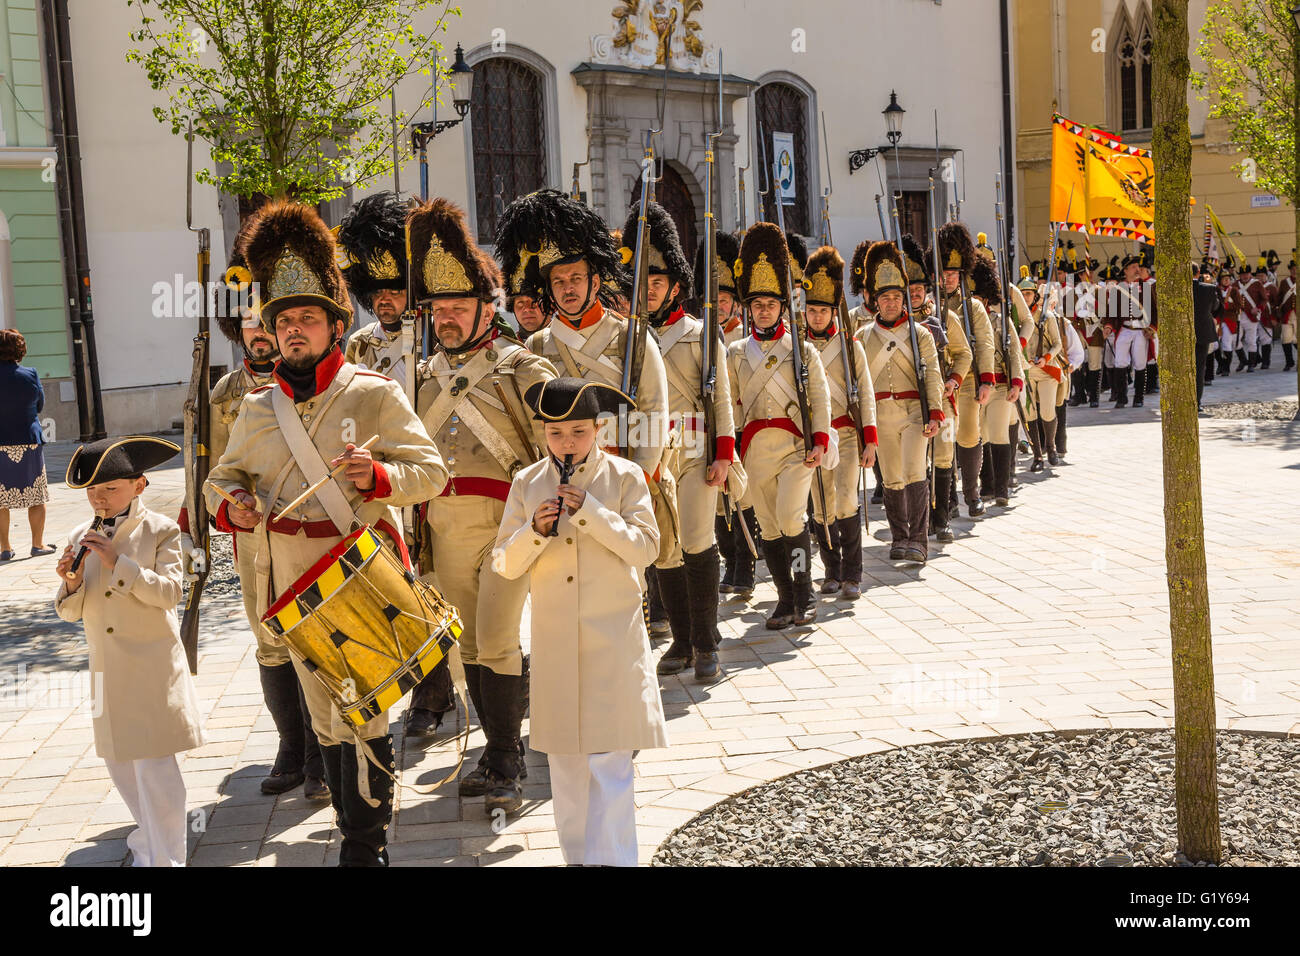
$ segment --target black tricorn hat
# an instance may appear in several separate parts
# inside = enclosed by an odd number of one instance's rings
[[[253,278],[247,262],[247,247],[250,229],[255,219],[251,216],[244,221],[234,241],[223,280],[228,289],[227,304],[243,305],[243,296],[251,294]],[[242,329],[243,321],[239,315],[231,314],[229,308],[224,308],[217,317],[218,328],[227,339],[238,345],[243,346]],[[256,306],[251,311],[252,320],[261,323]]]
[[[470,235],[465,212],[446,198],[436,198],[411,209],[407,222],[412,269],[412,287],[417,301],[443,297],[476,298],[485,301],[493,300],[501,288],[502,276],[496,262],[478,247]]]
[[[648,257],[650,274],[664,274],[681,285],[681,295],[688,295],[693,281],[693,272],[681,245],[676,225],[666,209],[659,202],[647,202],[646,212],[648,231],[646,238],[650,245]],[[634,269],[635,246],[639,223],[639,203],[632,206],[621,233],[622,242],[619,253],[629,269]]]
[[[972,268],[970,277],[973,284],[973,293],[981,298],[990,306],[997,306],[1001,304],[1002,298],[996,270],[991,261],[981,256]]]
[[[731,293],[734,297],[738,295],[734,269],[739,253],[740,244],[736,237],[730,233],[718,232],[716,236],[716,266],[718,274],[718,290]],[[702,300],[704,296],[704,283],[709,278],[704,261],[704,241],[698,244],[694,271],[696,296]]]
[[[865,290],[865,278],[864,265],[867,254],[872,244],[872,240],[862,240],[855,249],[851,261],[849,280],[850,289],[855,295],[862,296]]]
[[[106,438],[82,445],[74,452],[68,466],[65,477],[66,487],[78,489],[111,481],[139,477],[146,471],[158,466],[180,452],[180,447],[170,441],[150,436],[129,436],[121,438]]]
[[[336,235],[340,250],[339,263],[351,290],[361,301],[368,304],[375,292],[383,289],[404,290],[407,284],[408,255],[404,229],[408,213],[408,204],[391,191],[385,191],[360,199],[344,217],[337,228]]]
[[[805,269],[803,284],[806,291],[806,303],[810,305],[819,305],[837,307],[843,295],[844,260],[838,251],[832,246],[827,245],[819,248],[809,257]]]
[[[549,271],[552,266],[586,260],[592,272],[599,275],[602,283],[601,298],[607,302],[620,289],[630,287],[630,281],[614,241],[605,224],[594,211],[557,190],[547,188],[518,198],[509,205],[498,222],[497,247],[512,295],[529,294],[539,299],[547,313],[555,308],[549,293]],[[535,260],[535,272],[532,267],[529,257]],[[529,284],[535,282],[534,291],[529,291]]]
[[[344,322],[345,332],[352,322],[352,309],[347,287],[337,263],[335,238],[314,208],[292,201],[270,202],[252,215],[248,226],[246,256],[252,277],[260,289],[262,323],[273,330],[279,311],[298,306],[319,306],[333,318]]]
[[[930,278],[929,271],[930,261],[922,251],[919,245],[910,233],[902,236],[902,249],[905,259],[906,270],[909,284],[918,283],[928,284]]]
[[[972,239],[966,226],[959,222],[950,222],[939,227],[937,237],[940,256],[940,268],[946,270],[957,269],[964,273],[970,272],[974,267],[977,257]]]
[[[563,377],[532,384],[525,393],[524,400],[533,411],[535,420],[554,422],[596,418],[605,413],[618,413],[624,405],[629,411],[637,409],[636,402],[620,390],[608,385],[572,377]]]
[[[902,258],[892,241],[882,240],[872,243],[868,251],[863,265],[866,292],[874,298],[882,292],[890,290],[905,291],[906,282]]]
[[[750,227],[742,240],[735,268],[735,275],[740,296],[746,302],[760,295],[773,297],[784,301],[790,292],[789,254],[787,244],[778,226],[765,222],[759,222]]]

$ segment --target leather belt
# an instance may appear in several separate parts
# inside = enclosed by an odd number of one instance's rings
[[[477,496],[496,499],[503,502],[507,500],[511,486],[511,481],[482,477],[467,476],[451,478],[438,497],[461,496]]]
[[[750,441],[759,431],[769,428],[777,428],[788,432],[802,439],[802,434],[791,418],[772,418],[770,419],[757,419],[746,424],[742,433],[740,445],[740,454],[743,461]]]
[[[878,401],[889,399],[900,400],[915,399],[919,399],[920,395],[919,391],[914,391],[894,392],[875,392],[875,399]]]

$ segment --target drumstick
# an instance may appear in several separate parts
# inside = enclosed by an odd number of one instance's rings
[[[237,507],[248,509],[251,506],[237,498],[233,494],[207,480],[205,485],[231,504]],[[250,508],[260,513],[262,509],[259,500],[253,495],[254,502]]]
[[[341,462],[325,477],[314,483],[295,499],[272,516],[272,520],[278,520],[280,516],[289,512],[310,497],[326,483],[334,478],[346,468],[348,462]],[[357,446],[357,450],[366,450],[380,437],[376,434],[361,445]]]

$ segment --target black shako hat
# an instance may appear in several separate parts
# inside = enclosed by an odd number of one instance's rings
[[[141,477],[144,472],[160,465],[181,451],[179,446],[167,440],[148,436],[129,436],[122,438],[106,438],[82,445],[74,452],[66,471],[65,482],[69,488],[78,489],[111,481]]]
[[[622,406],[627,406],[629,411],[636,410],[636,402],[619,389],[601,383],[585,381],[579,378],[565,377],[534,384],[526,390],[524,400],[534,412],[534,419],[546,422],[559,422],[586,419],[595,419],[603,414],[619,412]]]

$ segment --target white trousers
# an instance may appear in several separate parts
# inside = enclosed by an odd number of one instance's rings
[[[1236,349],[1237,333],[1233,332],[1226,323],[1220,327],[1219,346],[1219,350],[1226,353],[1231,353]]]
[[[182,867],[186,865],[186,796],[183,778],[175,754],[164,757],[123,761],[105,761],[110,776],[139,827],[127,837],[128,847],[132,850],[135,867]]]
[[[635,867],[639,859],[636,833],[632,750],[593,754],[548,754],[548,760],[555,818],[563,857],[566,864]]]
[[[1114,364],[1116,368],[1126,369],[1131,367],[1136,371],[1144,371],[1147,365],[1148,349],[1147,338],[1141,329],[1120,328],[1116,334],[1114,347],[1115,355]]]
[[[1241,334],[1240,347],[1248,354],[1259,351],[1261,325],[1259,321],[1254,321],[1241,317],[1240,322],[1240,328]]]

